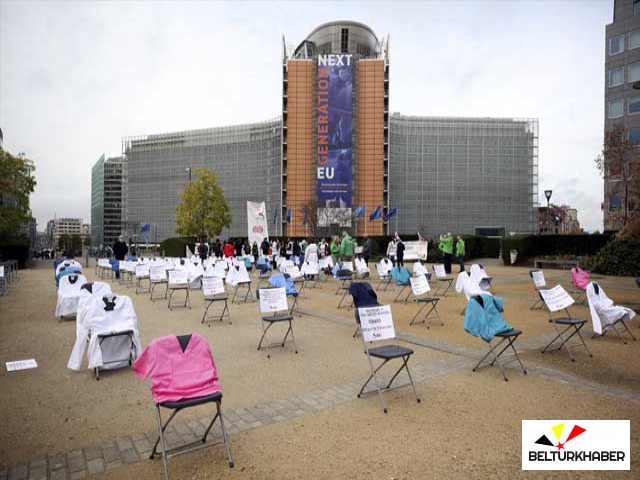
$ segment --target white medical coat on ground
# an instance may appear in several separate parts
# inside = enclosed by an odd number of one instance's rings
[[[78,301],[80,297],[80,291],[83,284],[87,283],[87,278],[80,274],[72,274],[61,277],[57,295],[57,301],[55,313],[55,317],[60,317],[77,314],[78,308]]]
[[[128,330],[133,330],[133,361],[139,356],[142,351],[137,324],[137,318],[130,298],[126,296],[106,296],[107,300],[115,302],[113,310],[105,310],[105,296],[94,296],[90,301],[86,312],[83,316],[83,324],[77,324],[77,337],[67,367],[73,370],[80,370],[88,338],[89,340],[87,352],[88,364],[88,370],[98,367],[111,370],[128,366],[128,361],[106,364],[102,362],[114,359],[128,359],[131,346],[128,336],[124,336],[105,339],[100,346],[98,335],[103,334],[116,333]]]
[[[613,301],[609,299],[600,285],[598,285],[599,293],[595,293],[594,282],[590,282],[587,286],[586,291],[593,327],[594,333],[601,335],[608,325],[612,324],[626,315],[628,320],[632,319],[635,315],[634,311],[626,307],[614,305]]]

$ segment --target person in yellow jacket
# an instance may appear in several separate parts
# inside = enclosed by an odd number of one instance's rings
[[[450,232],[445,235],[441,235],[440,238],[439,249],[443,252],[445,272],[450,275],[451,271],[451,265],[453,250],[453,237]]]
[[[465,249],[465,243],[461,236],[457,236],[456,249],[456,256],[458,260],[460,266],[460,270],[458,271],[462,272],[465,271],[464,265]]]

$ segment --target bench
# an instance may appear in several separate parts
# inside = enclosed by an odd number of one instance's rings
[[[551,268],[569,269],[573,267],[578,267],[580,262],[577,260],[554,260],[538,259],[534,259],[534,268],[543,269],[545,265]]]

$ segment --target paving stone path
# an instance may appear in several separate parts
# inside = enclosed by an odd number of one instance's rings
[[[0,468],[0,480],[70,480],[83,478],[115,468],[147,460],[157,437],[157,429],[149,432],[123,437],[97,445],[62,453],[49,454],[9,468]],[[233,410],[224,410],[225,425],[230,435],[284,421],[353,401],[366,378],[362,377],[324,389],[309,391],[299,396],[294,396],[265,404]],[[485,350],[450,344],[400,332],[398,338],[404,342],[450,354],[445,358],[410,362],[410,369],[415,382],[422,382],[440,376],[465,370],[470,370],[477,360],[484,354]],[[640,402],[640,395],[589,382],[546,367],[526,364],[529,374],[567,383],[627,400]],[[201,438],[212,417],[205,416],[184,422],[176,421],[167,428],[165,438],[168,448],[195,441]],[[518,352],[542,348],[554,335],[546,335],[530,338],[518,343]],[[343,316],[312,312],[301,308],[301,313],[327,321],[353,326],[354,320]],[[209,435],[208,444],[221,442],[221,432],[217,422]]]

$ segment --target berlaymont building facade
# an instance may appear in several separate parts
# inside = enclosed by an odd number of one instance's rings
[[[309,224],[314,223],[323,234],[344,229],[356,234],[382,235],[388,233],[437,235],[447,231],[471,235],[479,228],[489,227],[506,232],[533,232],[538,188],[538,123],[536,119],[419,117],[390,113],[391,67],[388,38],[379,39],[369,26],[350,21],[337,21],[318,26],[303,41],[291,48],[283,39],[282,64],[282,81],[282,111],[272,120],[242,125],[123,138],[123,233],[129,235],[146,222],[157,229],[157,241],[175,236],[176,210],[181,192],[197,168],[207,167],[216,173],[232,210],[233,224],[222,236],[247,236],[246,201],[266,202],[271,235],[310,236]],[[380,206],[381,218],[369,222],[369,215]],[[357,208],[365,205],[365,216],[353,217]],[[385,214],[396,211],[396,215],[384,220]]]

